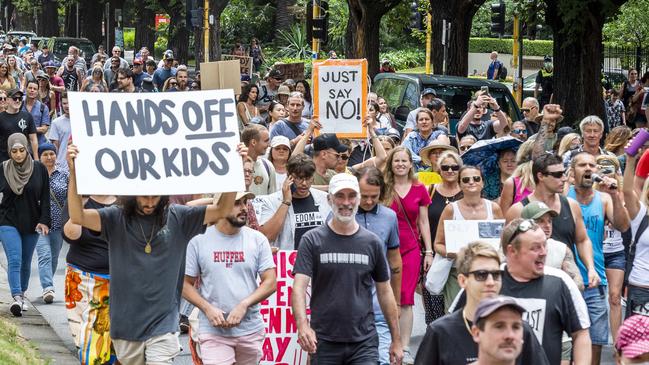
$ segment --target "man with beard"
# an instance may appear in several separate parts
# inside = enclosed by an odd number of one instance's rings
[[[110,265],[111,289],[110,333],[116,354],[122,365],[140,365],[145,363],[168,364],[181,352],[178,339],[179,325],[179,304],[182,290],[186,250],[189,240],[198,234],[204,233],[206,226],[230,215],[233,208],[236,193],[224,193],[219,200],[208,206],[190,207],[168,203],[169,196],[142,196],[124,197],[120,205],[99,209],[83,209],[82,198],[77,192],[75,160],[79,152],[77,147],[71,143],[68,147],[68,163],[70,174],[68,205],[71,222],[100,233],[100,237],[108,243],[110,261],[120,265]],[[242,157],[246,157],[247,149],[240,144],[237,149]]]
[[[597,170],[596,158],[590,152],[578,152],[572,159],[571,168],[574,179],[574,185],[570,186],[567,196],[579,202],[584,223],[592,245],[595,268],[601,281],[598,287],[587,288],[583,293],[588,309],[591,322],[590,333],[593,351],[593,364],[599,364],[602,346],[608,344],[609,331],[608,310],[608,294],[603,244],[605,225],[608,221],[613,228],[621,232],[626,231],[630,225],[628,214],[622,202],[621,193],[617,188],[615,180],[606,176],[601,177],[598,190],[593,190],[594,174]],[[577,259],[577,263],[583,278],[587,281],[587,271],[581,261]]]
[[[248,213],[248,200],[254,198],[254,194],[247,192],[239,192],[236,196],[235,205],[228,216],[207,229],[205,233],[195,237],[188,243],[183,292],[184,298],[200,309],[198,333],[202,359],[205,364],[258,364],[262,355],[262,345],[265,335],[265,326],[260,311],[260,302],[264,300],[276,290],[276,276],[275,267],[269,243],[264,235],[246,226]],[[195,288],[194,284],[199,276],[201,284],[199,289]]]
[[[507,116],[501,109],[496,100],[488,94],[482,91],[477,91],[475,100],[470,103],[470,107],[457,125],[457,134],[460,139],[466,135],[473,135],[478,141],[492,138],[501,133],[508,124]],[[482,120],[489,110],[496,116],[496,120],[489,119]]]
[[[190,90],[189,81],[188,71],[186,67],[187,66],[178,66],[176,74],[177,86],[175,87],[175,91],[188,91]]]
[[[390,363],[400,363],[403,355],[398,322],[398,313],[394,295],[390,286],[390,277],[382,243],[376,235],[359,225],[355,218],[358,209],[360,192],[358,181],[353,175],[343,173],[333,176],[329,185],[328,202],[332,210],[332,218],[323,225],[308,232],[302,238],[294,268],[295,277],[293,287],[292,308],[298,330],[298,341],[303,350],[309,352],[318,365],[359,364],[378,364],[378,340],[374,321],[372,301],[372,290],[375,283],[378,300],[387,321],[392,341],[390,347]],[[306,311],[306,290],[312,279],[311,306],[311,318],[309,322]],[[340,296],[342,292],[345,296],[344,301]]]
[[[134,85],[134,78],[133,71],[127,68],[118,69],[116,74],[117,92],[135,92],[137,91]]]

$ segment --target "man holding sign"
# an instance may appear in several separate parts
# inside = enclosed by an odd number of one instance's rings
[[[68,148],[68,162],[70,173],[68,200],[70,220],[74,223],[100,233],[100,237],[109,243],[109,260],[117,265],[110,265],[111,288],[110,332],[117,356],[123,365],[170,364],[180,351],[178,339],[179,305],[183,281],[183,269],[187,244],[191,238],[205,231],[206,226],[228,216],[234,205],[235,193],[224,193],[219,200],[208,206],[192,207],[168,204],[169,196],[146,196],[124,197],[120,205],[99,209],[83,209],[82,198],[78,193],[75,161],[80,150],[72,143]],[[240,145],[238,149],[240,155],[245,158],[248,150]]]

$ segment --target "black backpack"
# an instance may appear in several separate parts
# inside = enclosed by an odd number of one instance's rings
[[[503,65],[502,65],[498,74],[498,80],[505,80],[508,74],[508,72],[507,68]]]

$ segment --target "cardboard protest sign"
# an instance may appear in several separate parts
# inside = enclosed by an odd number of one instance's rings
[[[356,60],[345,60],[332,59],[313,63],[313,96],[314,118],[318,117],[322,127],[318,132],[323,133],[335,133],[338,137],[353,138],[366,138],[366,129],[362,126],[367,110],[367,63],[366,59]]]
[[[240,95],[241,91],[240,64],[238,60],[230,60],[226,61],[218,61],[214,62],[200,63],[201,79],[201,90],[215,90],[232,89],[236,95]]]
[[[299,62],[297,63],[274,63],[273,67],[281,72],[284,79],[293,79],[294,81],[303,80],[305,77],[305,68],[303,62]]]
[[[260,312],[266,325],[266,335],[262,347],[262,354],[261,365],[303,365],[307,363],[308,354],[301,349],[298,343],[297,327],[292,313],[291,302],[293,279],[293,266],[297,257],[297,251],[278,251],[274,256],[277,269],[277,291],[266,300],[262,302]],[[307,314],[311,313],[307,303]],[[307,293],[307,302],[311,295]]]
[[[247,74],[250,76],[252,76],[253,65],[253,61],[252,57],[247,56],[231,55],[222,55],[222,60],[235,60],[239,61],[240,67],[240,73],[243,74]]]
[[[77,185],[79,194],[128,195],[172,195],[238,191],[245,191],[242,161],[236,149],[239,140],[235,101],[232,90],[166,93],[69,93],[70,114],[73,141],[79,148],[79,154],[76,160]]]
[[[498,251],[500,247],[500,237],[504,226],[505,220],[501,219],[493,220],[444,220],[445,243],[447,252],[456,253],[462,248],[472,242],[478,240],[489,243]]]

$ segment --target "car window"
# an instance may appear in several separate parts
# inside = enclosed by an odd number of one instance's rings
[[[69,41],[65,40],[55,40],[52,48],[52,52],[56,55],[60,55],[64,58],[67,54],[70,46],[74,46],[80,49],[83,56],[90,57],[95,53],[93,43],[85,42],[81,42],[73,40]]]
[[[393,110],[400,106],[405,87],[407,82],[405,80],[388,78],[384,78],[376,81],[372,88],[375,93],[380,96],[384,98],[388,104]]]
[[[409,82],[405,91],[405,93],[402,104],[400,105],[404,105],[408,107],[408,109],[413,110],[419,107],[419,92],[418,87],[414,82]]]

